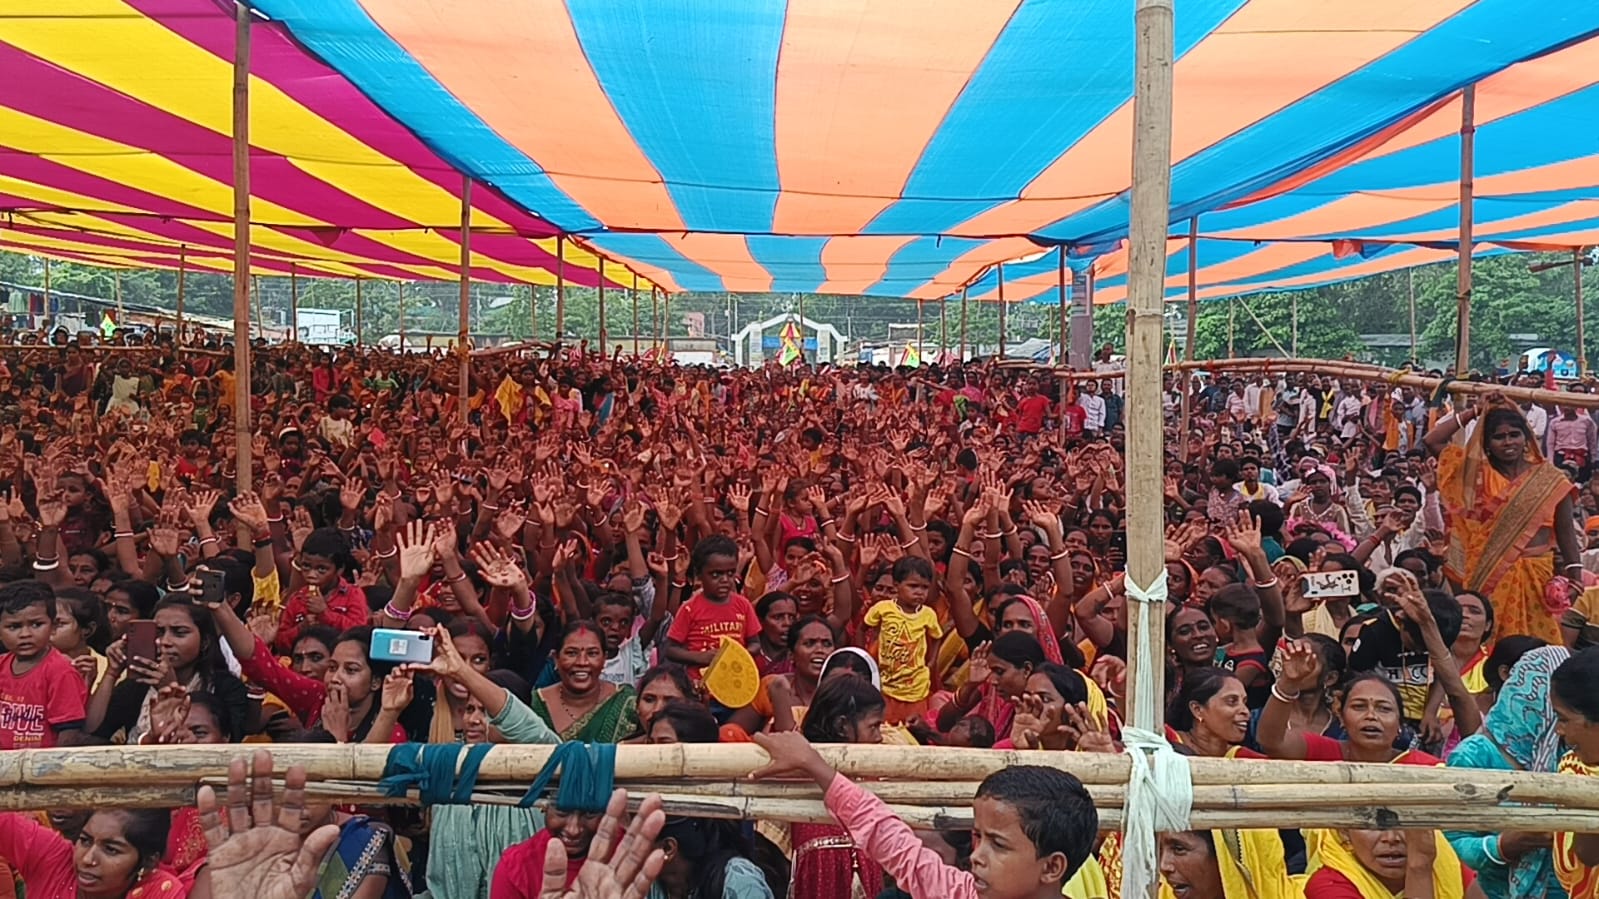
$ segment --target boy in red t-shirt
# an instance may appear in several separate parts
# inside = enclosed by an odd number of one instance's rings
[[[701,669],[710,664],[724,636],[730,636],[749,646],[759,635],[761,624],[752,604],[746,597],[733,591],[737,582],[738,548],[732,539],[722,535],[703,538],[693,549],[690,565],[698,574],[701,589],[684,603],[677,612],[667,634],[664,649],[667,660],[683,665],[698,679]]]
[[[0,587],[0,640],[6,651],[0,658],[0,750],[57,747],[62,733],[81,730],[86,714],[87,684],[69,660],[52,646],[56,600],[50,587],[35,581],[18,581]]]

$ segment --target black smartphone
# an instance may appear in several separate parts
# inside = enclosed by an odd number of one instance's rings
[[[222,572],[206,568],[201,568],[196,571],[195,579],[199,587],[197,598],[198,602],[209,607],[215,607],[221,605],[225,599],[224,576]]]
[[[156,623],[152,620],[133,620],[128,622],[125,629],[126,639],[126,655],[128,659],[138,658],[153,662],[157,659],[156,636],[157,632]]]

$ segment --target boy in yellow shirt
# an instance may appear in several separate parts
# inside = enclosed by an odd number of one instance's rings
[[[885,724],[900,724],[925,712],[931,693],[931,674],[928,664],[934,640],[943,637],[937,615],[927,604],[934,583],[934,571],[930,562],[920,557],[906,556],[896,562],[892,571],[896,592],[895,600],[883,600],[869,607],[863,622],[873,630],[883,692],[886,701]]]

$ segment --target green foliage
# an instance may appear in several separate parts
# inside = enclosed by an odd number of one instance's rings
[[[1361,335],[1410,333],[1410,297],[1414,294],[1418,352],[1424,362],[1441,366],[1453,363],[1456,320],[1456,266],[1439,265],[1381,275],[1310,290],[1203,302],[1196,323],[1196,356],[1259,355],[1294,351],[1295,308],[1297,304],[1298,356],[1332,358],[1347,356],[1399,365],[1409,356],[1408,339],[1388,349],[1367,347]],[[1481,368],[1505,361],[1536,345],[1575,351],[1576,336],[1572,269],[1569,265],[1534,274],[1529,263],[1570,260],[1570,255],[1540,256],[1513,254],[1476,260],[1473,267],[1472,366]],[[748,324],[803,308],[807,318],[830,323],[853,339],[885,340],[889,324],[912,325],[918,321],[916,303],[897,299],[824,295],[688,293],[670,298],[670,334],[687,335],[686,316],[702,316],[704,333],[724,337]],[[554,333],[556,290],[546,286],[473,284],[468,317],[473,333],[549,339]],[[119,291],[124,303],[174,310],[178,275],[171,271],[123,270],[54,261],[51,265],[51,289],[114,301]],[[459,327],[459,286],[451,282],[411,282],[404,286],[403,316],[407,330],[454,333]],[[400,286],[395,282],[363,281],[364,338],[370,342],[399,331],[402,310]],[[233,300],[231,276],[191,271],[185,281],[186,308],[192,314],[230,320]],[[1059,312],[1053,304],[1019,304],[1007,308],[1006,337],[1010,343],[1036,337],[1058,340]],[[300,308],[354,310],[356,289],[353,280],[297,278]],[[565,331],[568,339],[596,339],[600,299],[594,289],[571,287],[565,291]],[[290,278],[257,278],[254,293],[261,318],[268,323],[287,322],[291,303]],[[961,342],[960,301],[928,304],[921,310],[925,336],[932,343],[945,333],[952,348]],[[993,345],[999,337],[998,305],[969,303],[966,329],[969,345]],[[37,287],[45,280],[41,258],[0,252],[0,280]],[[633,333],[633,302],[629,291],[607,290],[605,313],[608,333],[619,340]],[[1118,305],[1094,309],[1094,343],[1124,347],[1126,306]],[[648,291],[638,294],[639,328],[646,336],[655,330]],[[1599,327],[1586,334],[1590,359],[1599,349]],[[1180,314],[1171,323],[1180,332]]]

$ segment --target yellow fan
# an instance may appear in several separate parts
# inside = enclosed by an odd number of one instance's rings
[[[759,686],[759,674],[755,661],[745,646],[732,637],[722,636],[721,644],[709,665],[704,669],[704,686],[712,698],[726,708],[741,708],[753,701]]]

